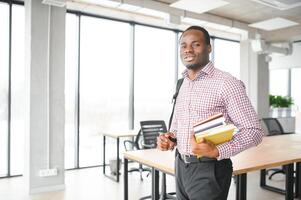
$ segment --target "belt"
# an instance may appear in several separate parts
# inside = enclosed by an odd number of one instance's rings
[[[177,149],[176,151],[176,155],[178,155],[178,156],[184,163],[188,164],[192,163],[207,162],[211,162],[218,161],[215,158],[203,157],[198,158],[197,156],[193,155],[189,155],[181,154]]]

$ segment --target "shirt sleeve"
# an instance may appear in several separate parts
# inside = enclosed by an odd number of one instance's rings
[[[257,146],[261,142],[264,135],[263,129],[262,129],[256,113],[246,93],[244,85],[241,81],[233,78],[228,80],[223,84],[222,93],[221,93],[225,108],[226,108],[228,117],[233,124],[238,128],[238,132],[234,135],[231,141],[218,145],[217,147],[219,154],[218,160],[229,158],[253,146]]]

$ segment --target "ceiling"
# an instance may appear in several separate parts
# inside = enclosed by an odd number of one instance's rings
[[[208,13],[229,19],[239,21],[244,23],[249,24],[265,20],[272,18],[279,17],[285,18],[299,23],[299,25],[282,29],[271,31],[260,31],[264,36],[267,40],[272,41],[289,41],[287,40],[294,41],[301,40],[301,6],[294,8],[286,10],[280,10],[258,3],[251,0],[224,0],[230,3],[219,8],[209,11]],[[178,0],[154,0],[162,3],[169,4],[168,5],[177,1]]]

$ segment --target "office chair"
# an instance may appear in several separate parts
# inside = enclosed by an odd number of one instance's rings
[[[141,129],[140,129],[134,141],[130,140],[125,140],[124,142],[124,146],[126,151],[139,150],[141,149],[139,143],[141,142],[142,138]],[[137,168],[132,168],[127,172],[132,172],[136,171],[140,172],[140,180],[143,181],[142,173],[143,171],[147,171],[149,172],[147,176],[148,176],[151,171],[151,169],[149,168],[145,168],[141,165],[143,164],[139,164],[139,167]]]
[[[144,149],[156,148],[157,144],[156,142],[160,132],[164,132],[163,133],[167,132],[167,130],[165,122],[162,120],[152,120],[150,121],[141,121],[140,123],[142,135],[143,136],[142,145]],[[171,193],[167,193],[166,190],[166,174],[164,173],[162,173],[162,184],[161,189],[160,200],[169,199],[176,199],[176,197],[175,196],[171,196],[176,194],[175,192]],[[141,198],[141,200],[144,199],[151,197],[149,196]]]
[[[266,126],[268,130],[268,132],[267,136],[272,136],[284,134],[291,134],[289,133],[285,133],[281,125],[277,119],[275,118],[264,118],[262,119]],[[284,168],[282,166],[282,169],[272,168],[274,169],[269,169],[265,172],[268,174],[270,173],[268,172],[273,172],[269,176],[270,181],[274,175],[277,174],[285,174]]]

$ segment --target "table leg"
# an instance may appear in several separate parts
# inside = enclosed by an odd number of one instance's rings
[[[153,166],[152,169],[152,198],[150,199],[154,200],[158,200],[159,198],[159,171],[157,171]]]
[[[284,166],[286,175],[286,186],[285,184],[286,191],[285,196],[285,200],[293,200],[294,198],[294,178],[293,176],[294,164],[289,164]]]
[[[117,172],[116,179],[117,177],[117,182],[119,182],[119,171],[121,163],[119,163],[119,137],[117,137]]]
[[[105,162],[105,149],[106,141],[106,137],[104,134],[103,139],[103,174],[105,174],[105,167],[106,169]]]
[[[246,192],[248,191],[246,191],[247,185],[247,174],[244,173],[244,174],[237,175],[236,178],[236,200],[246,200],[247,198]]]
[[[296,178],[295,193],[295,197],[300,199],[301,197],[301,162],[297,162],[299,163],[296,163]]]
[[[128,159],[124,158],[124,200],[128,200]]]
[[[260,186],[262,187],[266,186],[266,169],[262,169],[261,171],[260,169]]]

